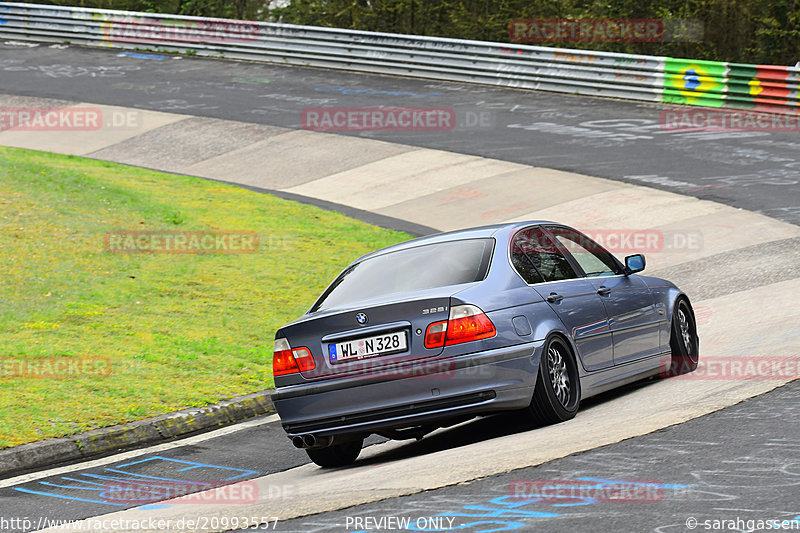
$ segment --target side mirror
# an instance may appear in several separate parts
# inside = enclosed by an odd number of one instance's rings
[[[646,262],[643,254],[636,254],[625,257],[625,274],[627,275],[642,271],[645,269]]]

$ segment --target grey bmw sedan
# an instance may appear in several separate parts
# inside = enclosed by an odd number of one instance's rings
[[[303,316],[277,330],[273,366],[276,389],[271,397],[292,444],[306,450],[312,461],[323,467],[343,466],[356,461],[365,437],[373,433],[392,439],[419,438],[430,432],[480,415],[513,410],[538,424],[550,424],[574,418],[583,399],[656,374],[670,375],[693,371],[697,367],[699,346],[693,309],[688,297],[668,280],[637,274],[646,268],[643,254],[630,255],[622,262],[589,237],[570,227],[550,222],[534,221],[467,229],[420,238],[373,252],[356,260],[337,277]]]

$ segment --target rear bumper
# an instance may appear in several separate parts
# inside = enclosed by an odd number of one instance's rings
[[[428,361],[393,371],[389,374],[325,380],[283,387],[273,393],[272,398],[285,430],[291,435],[311,433],[321,436],[351,433],[365,433],[439,423],[454,418],[525,407],[530,403],[539,363],[543,341],[539,341],[442,360]]]

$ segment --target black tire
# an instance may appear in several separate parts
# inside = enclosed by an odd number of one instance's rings
[[[699,357],[699,340],[697,334],[695,316],[689,301],[682,297],[674,306],[670,340],[671,357],[670,366],[666,372],[666,377],[676,376],[694,371],[698,367]]]
[[[308,449],[306,451],[310,459],[320,467],[327,468],[346,466],[354,463],[360,453],[363,443],[363,438],[332,445],[324,448]]]
[[[532,401],[527,411],[534,422],[546,425],[561,422],[574,418],[579,408],[581,392],[578,371],[575,359],[566,342],[559,337],[551,337],[545,344],[542,354]]]

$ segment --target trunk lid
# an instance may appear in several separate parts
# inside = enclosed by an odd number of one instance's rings
[[[304,378],[312,379],[388,371],[405,366],[413,361],[434,357],[442,353],[443,348],[427,349],[424,344],[426,330],[430,324],[447,320],[450,308],[450,295],[459,290],[452,287],[425,290],[403,295],[402,299],[391,301],[385,297],[379,302],[363,301],[344,308],[313,312],[280,329],[277,336],[286,338],[293,349],[304,347],[310,351],[315,361],[315,369],[301,373]]]

